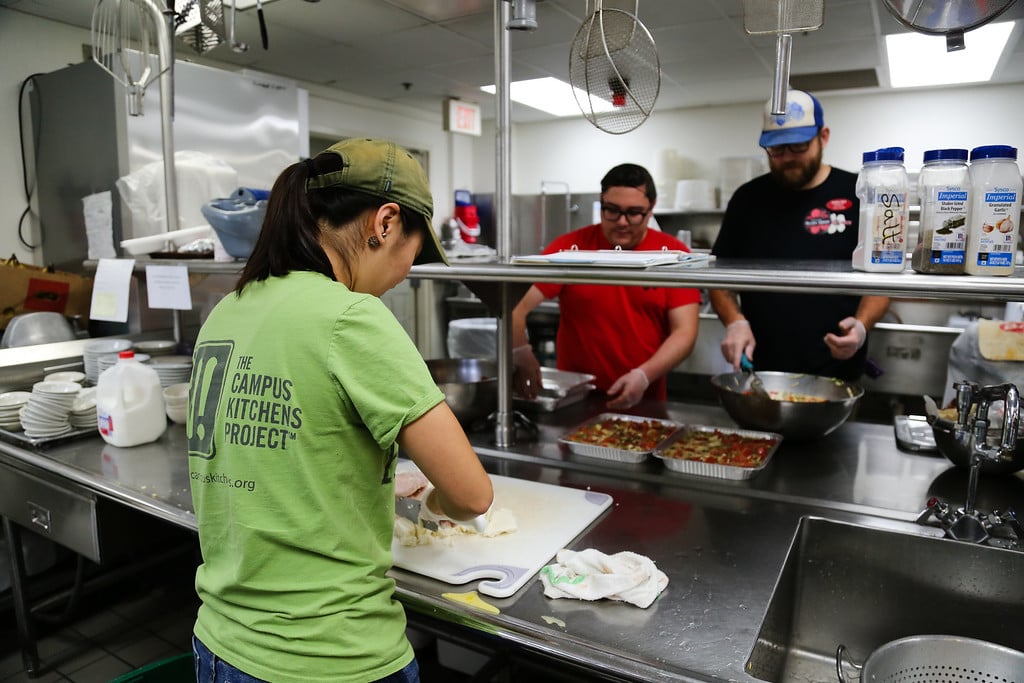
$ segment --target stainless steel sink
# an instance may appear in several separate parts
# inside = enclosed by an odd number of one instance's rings
[[[765,681],[836,681],[835,654],[838,644],[845,645],[856,662],[861,663],[876,649],[887,642],[911,635],[935,634],[973,637],[1024,652],[1024,552],[977,545],[936,537],[933,529],[897,522],[868,526],[805,516],[800,522],[746,665],[746,672]]]

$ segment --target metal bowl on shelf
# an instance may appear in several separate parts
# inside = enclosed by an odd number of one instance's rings
[[[446,402],[460,422],[465,424],[487,416],[497,408],[497,362],[491,359],[460,359],[433,359],[425,361],[434,380],[445,395]]]
[[[823,437],[840,427],[850,416],[864,391],[861,387],[839,379],[812,375],[781,372],[757,372],[771,398],[761,397],[749,390],[747,372],[726,373],[713,376],[711,382],[724,409],[741,427],[778,433],[791,440],[808,440]]]

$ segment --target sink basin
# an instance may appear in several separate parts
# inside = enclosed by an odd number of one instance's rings
[[[1024,552],[959,542],[932,535],[933,529],[907,523],[878,521],[881,526],[867,526],[804,516],[799,525],[746,664],[748,674],[767,681],[836,681],[835,654],[838,644],[844,644],[855,661],[862,664],[875,649],[891,641],[912,635],[937,634],[970,637],[1024,651]]]

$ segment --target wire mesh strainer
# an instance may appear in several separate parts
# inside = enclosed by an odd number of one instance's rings
[[[963,637],[940,635],[924,635],[904,638],[887,643],[874,651],[861,667],[851,663],[853,667],[860,669],[859,681],[878,683],[1024,683],[1024,653],[986,641]],[[836,655],[836,672],[840,683],[848,683],[843,671],[844,655],[848,656],[845,646],[839,645]]]
[[[633,130],[649,117],[660,90],[660,64],[653,38],[634,12],[624,10],[602,7],[602,0],[595,0],[595,10],[578,29],[570,49],[570,82],[582,113],[594,125],[607,133],[620,134]]]

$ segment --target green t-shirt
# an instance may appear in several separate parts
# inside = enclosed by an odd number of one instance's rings
[[[388,309],[374,296],[358,294],[318,273],[298,272],[250,284],[239,297],[232,292],[217,305],[200,331],[195,350],[188,424],[190,478],[203,558],[195,583],[202,602],[194,632],[216,655],[252,676],[280,683],[320,681],[364,683],[398,671],[410,662],[414,654],[404,634],[405,619],[402,607],[394,598],[394,581],[385,575],[392,564],[394,474],[398,432],[444,399],[411,340]]]

